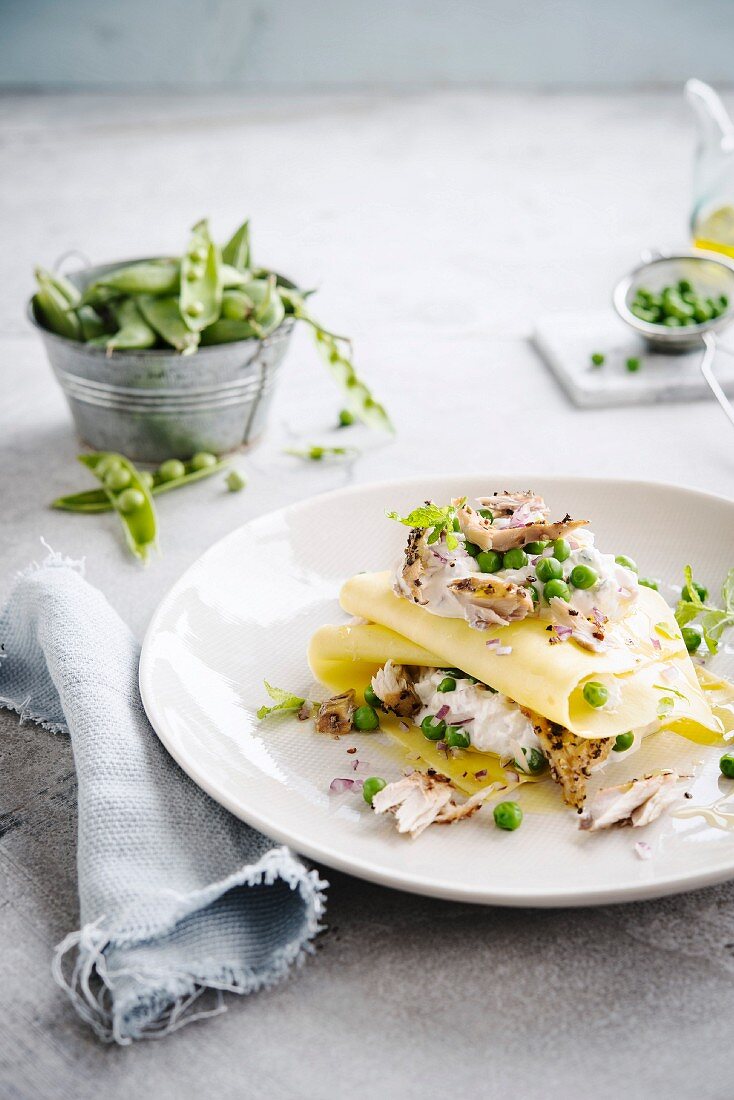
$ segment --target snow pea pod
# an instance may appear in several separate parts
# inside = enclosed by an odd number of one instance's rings
[[[251,252],[249,220],[246,220],[235,232],[227,243],[222,249],[222,261],[241,272],[247,272],[251,266]]]
[[[112,335],[102,335],[88,340],[89,346],[104,347],[109,352],[119,349],[133,350],[153,347],[157,339],[156,333],[141,315],[133,299],[125,299],[111,308],[119,329]]]
[[[93,340],[109,332],[108,327],[93,307],[89,306],[82,306],[75,309],[81,328],[83,339],[88,342]]]
[[[130,264],[116,268],[97,279],[84,290],[80,304],[85,305],[109,301],[111,296],[123,297],[131,295],[150,294],[161,295],[177,293],[179,285],[180,271],[178,261],[169,259],[155,259]]]
[[[108,495],[104,489],[93,489],[69,495],[55,499],[50,506],[56,509],[81,514],[97,514],[112,510],[113,506],[109,499]],[[162,480],[158,472],[152,474],[153,482],[149,489],[150,493],[154,496],[189,485],[220,472],[228,467],[229,461],[216,461],[211,465],[200,467],[193,467],[191,461],[184,464],[185,472],[183,476],[166,481]]]
[[[111,452],[98,452],[78,456],[78,460],[89,469],[102,483],[106,495],[111,505],[118,515],[122,524],[128,546],[132,553],[145,563],[152,549],[157,549],[157,518],[152,498],[146,481],[134,465],[122,455]],[[112,475],[128,475],[116,478]],[[119,484],[120,488],[110,487]]]
[[[385,408],[374,398],[370,390],[357,374],[351,359],[351,346],[348,340],[325,329],[311,316],[306,307],[303,295],[296,291],[285,291],[289,307],[294,317],[307,323],[312,328],[317,347],[328,365],[333,377],[344,393],[348,403],[348,411],[368,426],[394,432],[394,427]],[[284,296],[282,288],[279,295]]]
[[[178,298],[167,297],[140,296],[136,301],[143,318],[164,341],[184,355],[194,353],[199,343],[199,333],[191,331],[185,323],[180,311]]]
[[[82,330],[76,314],[70,310],[70,301],[60,287],[58,277],[40,267],[35,270],[38,289],[33,299],[34,314],[43,327],[56,334],[72,340],[80,341],[82,337]]]
[[[194,226],[188,249],[181,262],[181,271],[179,301],[180,312],[187,327],[193,332],[199,332],[216,321],[220,315],[223,290],[220,273],[221,258],[217,247],[211,239],[207,220],[203,219]]]

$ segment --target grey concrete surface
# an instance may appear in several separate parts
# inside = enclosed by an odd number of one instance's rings
[[[140,635],[169,584],[215,539],[272,507],[344,484],[442,470],[583,473],[670,480],[731,496],[734,486],[734,438],[714,403],[582,413],[570,407],[525,340],[535,313],[565,306],[597,308],[642,246],[684,241],[692,135],[680,96],[570,96],[437,94],[418,96],[251,100],[218,96],[180,99],[51,97],[0,100],[0,198],[7,222],[0,258],[0,503],[0,596],[16,571],[45,553],[39,540],[87,563],[87,573]],[[655,1096],[723,1100],[732,1093],[728,1041],[734,1002],[734,892],[728,887],[635,906],[552,912],[481,909],[399,894],[330,872],[329,927],[314,957],[283,986],[248,999],[229,998],[226,1015],[128,1050],[102,1047],[78,1020],[49,975],[53,946],[76,925],[74,770],[67,741],[0,713],[0,1094],[9,1098],[246,1097],[288,1098],[506,1096],[543,1100],[579,1095],[606,1100]],[[204,212],[222,237],[246,214],[252,216],[258,256],[320,290],[314,302],[325,322],[354,336],[359,364],[389,406],[400,429],[394,443],[356,431],[348,437],[364,449],[354,466],[301,463],[280,453],[285,444],[345,440],[329,430],[341,402],[303,333],[298,334],[281,384],[270,433],[262,446],[238,460],[251,481],[245,493],[229,496],[217,480],[160,500],[163,556],[144,571],[126,556],[113,518],[69,516],[46,509],[53,496],[86,485],[65,407],[22,312],[32,267],[74,247],[99,260],[174,248]]]

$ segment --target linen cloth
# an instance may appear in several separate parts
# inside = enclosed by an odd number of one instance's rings
[[[19,579],[0,617],[0,704],[54,732],[70,734],[78,782],[78,881],[81,925],[58,946],[53,964],[55,979],[66,989],[76,1009],[102,1039],[126,1045],[134,1039],[162,1035],[191,1020],[224,1010],[223,990],[244,994],[275,983],[308,952],[324,911],[326,883],[285,847],[280,847],[228,813],[198,788],[168,755],[147,720],[138,691],[139,644],[100,592],[84,581],[81,566],[53,554],[43,565],[30,567]],[[216,1005],[201,1012],[197,1000],[208,989]]]

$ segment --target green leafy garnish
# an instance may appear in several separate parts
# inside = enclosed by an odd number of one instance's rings
[[[660,698],[657,711],[658,717],[663,717],[673,709],[675,705],[674,699],[669,696]]]
[[[430,502],[411,511],[407,516],[403,517],[396,512],[387,512],[386,517],[412,528],[422,528],[430,531],[427,541],[430,545],[438,541],[442,533],[445,532],[447,549],[452,550],[456,549],[459,543],[454,530],[454,522],[456,518],[456,507],[452,505],[442,508]],[[464,497],[459,506],[465,502]]]
[[[719,608],[704,602],[701,598],[693,579],[692,569],[689,564],[684,570],[685,580],[685,590],[689,598],[679,600],[675,613],[676,620],[681,628],[687,625],[700,616],[700,622],[704,640],[710,653],[715,654],[724,631],[734,625],[734,569],[729,570],[722,588],[722,598],[723,608]]]
[[[305,704],[305,699],[297,696],[285,690],[273,686],[264,680],[265,689],[275,705],[269,707],[265,705],[261,706],[257,712],[258,719],[262,719],[274,713],[293,711],[297,710]]]

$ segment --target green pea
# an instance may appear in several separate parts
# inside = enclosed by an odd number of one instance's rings
[[[443,678],[437,687],[437,691],[441,693],[448,693],[456,690],[456,679],[452,677],[448,676]]]
[[[365,703],[374,708],[381,707],[382,703],[371,684],[370,684],[365,688],[364,695]]]
[[[616,736],[612,751],[621,752],[625,751],[631,747],[634,741],[634,736],[633,732],[629,731]]]
[[[720,769],[722,774],[728,778],[734,778],[734,752],[727,752],[720,759]]]
[[[453,748],[465,749],[469,748],[471,743],[468,734],[461,729],[449,726],[446,733],[445,740],[448,747]]]
[[[384,789],[387,785],[385,779],[378,777],[370,777],[365,779],[362,788],[362,794],[365,801],[371,806],[373,799],[378,792]]]
[[[139,471],[139,478],[142,484],[149,490],[153,488],[154,484],[154,478],[153,474],[148,471]]]
[[[476,560],[481,572],[486,573],[496,573],[502,568],[503,562],[502,555],[492,550],[480,552],[477,556]]]
[[[516,802],[510,801],[506,801],[498,804],[494,807],[493,814],[495,824],[501,829],[508,831],[514,831],[521,825],[523,818],[523,814],[521,808]]]
[[[673,316],[667,316],[662,320],[662,324],[668,327],[681,327],[682,323],[679,319]]]
[[[641,364],[640,359],[636,357],[630,357],[626,359],[625,365],[628,372],[635,372],[639,371]]]
[[[165,482],[174,480],[184,476],[186,471],[183,462],[177,459],[172,459],[166,461],[161,464],[158,470],[158,475],[161,480]]]
[[[598,709],[602,707],[607,703],[609,696],[609,692],[605,685],[599,682],[589,681],[583,686],[583,697],[587,704],[593,708]]]
[[[104,479],[109,472],[114,469],[122,469],[121,461],[113,456],[106,456],[97,462],[94,468],[94,472],[97,477],[104,481]]]
[[[238,471],[232,468],[228,473],[225,479],[226,486],[229,492],[238,492],[244,489],[247,484],[247,479]]]
[[[355,422],[355,418],[353,413],[347,409],[342,409],[339,413],[338,421],[340,427],[345,427],[352,426]]]
[[[378,728],[379,724],[379,718],[374,706],[367,704],[356,709],[353,718],[353,725],[357,730],[368,731]]]
[[[529,555],[536,555],[541,554],[548,545],[548,541],[536,541],[526,544],[525,549]]]
[[[190,462],[191,468],[194,470],[199,470],[211,467],[217,464],[217,458],[214,454],[207,452],[197,452],[192,458]]]
[[[465,546],[466,552],[471,556],[475,558],[480,554],[480,548],[476,544],[466,541]]]
[[[705,602],[708,596],[708,589],[694,580],[693,587],[702,603]],[[687,584],[682,588],[681,599],[687,602],[692,602],[691,594]]]
[[[570,583],[575,587],[579,589],[588,589],[594,586],[598,581],[598,573],[591,567],[585,565],[579,564],[572,569],[570,576]]]
[[[686,648],[689,653],[693,653],[697,651],[701,644],[702,638],[701,634],[695,627],[685,626],[682,629],[682,635]]]
[[[544,585],[543,591],[545,598],[549,601],[553,598],[559,598],[569,603],[571,599],[571,594],[569,586],[565,581],[558,579],[552,579]]]
[[[677,287],[680,294],[693,292],[693,287],[689,280],[684,279],[678,280]]]
[[[553,543],[553,555],[558,561],[563,562],[570,556],[571,550],[570,546],[567,540],[563,538],[558,538]]]
[[[615,556],[615,562],[620,565],[631,570],[636,573],[638,572],[638,567],[634,560],[623,554]]]
[[[504,552],[503,564],[503,568],[510,569],[522,569],[528,562],[528,554],[521,548],[514,548]]]
[[[603,365],[606,357],[603,353],[597,352],[593,352],[590,357],[592,365],[597,367]]]
[[[483,507],[478,510],[478,515],[492,523],[494,518],[492,511],[489,508]]]
[[[659,585],[657,581],[653,579],[649,578],[638,578],[638,584],[656,591],[660,590],[659,589]]]
[[[120,491],[126,488],[131,483],[131,473],[123,467],[119,466],[108,470],[104,477],[104,484],[106,488],[114,492]]]
[[[545,583],[557,579],[562,579],[563,575],[563,569],[560,561],[553,557],[543,557],[537,563],[535,569],[538,580]]]
[[[444,737],[446,730],[446,722],[441,719],[436,719],[435,716],[427,716],[421,723],[421,729],[424,735],[428,740],[435,741],[439,741]]]
[[[116,499],[116,508],[124,515],[128,515],[142,508],[145,503],[145,496],[140,490],[133,488],[125,488]]]

